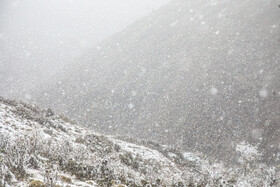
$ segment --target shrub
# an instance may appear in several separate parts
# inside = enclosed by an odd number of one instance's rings
[[[61,181],[69,184],[72,184],[72,179],[69,177],[63,176],[65,175],[60,175],[60,177]]]
[[[29,187],[46,187],[46,185],[43,185],[45,184],[41,181],[39,180],[35,180],[29,183]]]

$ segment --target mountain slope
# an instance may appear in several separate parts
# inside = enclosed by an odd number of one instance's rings
[[[271,163],[275,162],[279,152],[280,80],[280,45],[279,22],[280,12],[277,1],[257,0],[217,1],[193,1],[175,0],[150,16],[135,23],[119,34],[105,41],[93,50],[84,55],[77,63],[70,67],[67,75],[58,83],[50,86],[35,97],[38,102],[52,107],[67,113],[91,127],[103,133],[128,135],[139,138],[148,139],[154,139],[162,143],[179,146],[187,150],[197,150],[227,161],[237,161],[233,150],[237,142],[247,141],[253,144],[259,144],[265,153],[263,159]]]
[[[11,184],[18,184],[19,180],[25,183],[32,179],[38,179],[46,181],[46,170],[49,169],[53,172],[48,174],[56,176],[53,179],[59,184],[65,182],[65,178],[69,178],[73,186],[77,186],[83,181],[93,179],[99,183],[109,183],[113,180],[123,180],[127,183],[132,182],[139,184],[143,180],[156,182],[157,179],[162,179],[162,182],[171,185],[171,182],[180,181],[183,173],[176,164],[159,152],[142,146],[103,136],[78,126],[64,117],[56,115],[49,109],[41,111],[36,107],[23,103],[0,98],[0,118],[1,170],[1,178],[5,179]],[[83,185],[90,185],[84,183]]]
[[[133,143],[116,138],[102,135],[81,127],[71,121],[65,117],[54,114],[50,109],[41,111],[38,107],[15,101],[0,98],[0,186],[28,186],[32,187],[41,186],[112,186],[116,187],[131,186],[190,186],[217,186],[221,185],[226,186],[254,186],[258,185],[267,186],[277,186],[279,180],[276,168],[269,168],[263,164],[259,164],[256,159],[250,157],[258,155],[257,151],[254,147],[241,144],[236,149],[241,152],[241,157],[248,166],[243,166],[239,168],[226,168],[222,164],[212,163],[201,155],[187,152],[182,152],[173,148],[156,144],[151,142]]]

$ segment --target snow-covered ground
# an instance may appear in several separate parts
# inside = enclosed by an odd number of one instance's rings
[[[188,152],[184,152],[167,147],[159,145],[155,148],[125,141],[115,137],[102,135],[80,126],[76,124],[67,118],[53,113],[50,109],[41,111],[38,107],[15,101],[6,100],[0,97],[0,186],[39,186],[44,184],[48,186],[55,184],[59,186],[133,186],[145,186],[149,185],[158,186],[183,186],[190,185],[197,186],[202,185],[215,186],[219,185],[226,186],[254,186],[257,184],[261,186],[270,186],[277,185],[276,170],[272,168],[268,168],[263,164],[261,168],[252,162],[246,162],[246,173],[242,173],[243,168],[228,169],[221,164],[213,163],[199,155]]]

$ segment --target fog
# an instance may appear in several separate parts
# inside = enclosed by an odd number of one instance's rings
[[[0,95],[35,103],[44,108],[50,108],[56,113],[63,113],[82,125],[101,133],[118,136],[128,136],[133,139],[141,139],[155,141],[160,144],[169,145],[191,152],[197,151],[229,163],[238,163],[236,145],[247,144],[258,147],[263,155],[260,160],[270,164],[280,162],[280,33],[280,9],[278,0],[208,0],[155,0],[94,0],[10,1],[1,1],[0,28],[0,50]]]
[[[280,0],[0,0],[0,186],[166,186],[180,187],[185,186],[225,186],[248,187],[263,186],[267,187],[280,186]]]
[[[31,90],[51,79],[54,80],[57,76],[61,76],[65,65],[102,40],[123,29],[134,21],[154,11],[170,0],[121,0],[117,1],[113,0],[16,0],[1,0],[0,3],[0,88],[0,95],[8,97],[20,98]]]

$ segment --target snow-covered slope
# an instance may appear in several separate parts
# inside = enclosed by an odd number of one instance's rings
[[[58,186],[126,186],[143,186],[147,185],[158,186],[208,185],[213,186],[220,184],[231,186],[242,182],[246,182],[251,185],[256,181],[260,184],[268,184],[273,177],[275,173],[268,174],[266,169],[261,171],[261,173],[253,172],[255,179],[253,182],[248,176],[253,176],[249,171],[246,178],[240,176],[236,177],[240,170],[228,170],[220,164],[213,164],[209,161],[200,155],[191,153],[184,153],[169,147],[147,142],[137,144],[129,142],[119,138],[105,136],[79,126],[65,117],[55,114],[49,109],[41,111],[38,107],[29,105],[21,102],[6,100],[0,97],[0,186],[35,186],[56,184]]]
[[[47,180],[45,175],[54,175],[54,181],[58,184],[64,184],[67,180],[64,178],[67,177],[73,186],[78,186],[83,181],[88,181],[93,180],[99,183],[106,183],[115,180],[121,183],[129,184],[156,183],[170,185],[176,182],[180,182],[184,173],[189,171],[184,171],[168,158],[158,151],[143,146],[130,143],[101,135],[80,127],[66,118],[56,115],[49,109],[41,112],[37,107],[28,105],[20,102],[11,101],[0,98],[0,130],[1,162],[1,174],[4,179],[12,185],[26,184],[32,180],[39,180],[46,182]],[[47,174],[46,170],[51,167],[51,173]],[[84,183],[82,186],[89,185]],[[82,171],[85,167],[86,171]],[[76,171],[77,167],[80,170]]]

